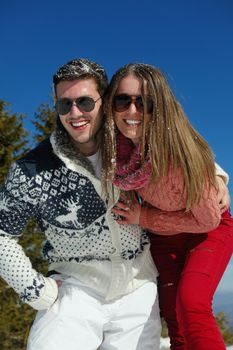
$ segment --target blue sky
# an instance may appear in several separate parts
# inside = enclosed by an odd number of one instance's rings
[[[33,136],[34,131],[31,122],[38,107],[45,102],[52,103],[52,76],[59,66],[74,58],[86,57],[104,65],[110,78],[115,70],[126,63],[134,61],[153,64],[161,69],[167,77],[175,94],[195,127],[210,144],[216,156],[216,160],[229,174],[233,180],[232,152],[233,148],[233,62],[233,0],[167,0],[159,1],[153,0],[135,1],[129,0],[105,1],[55,1],[13,0],[1,2],[0,23],[0,40],[1,44],[0,65],[0,98],[11,103],[12,112],[26,114],[25,126]],[[233,290],[232,261],[219,287],[225,290]],[[233,196],[233,181],[230,181],[229,188]]]

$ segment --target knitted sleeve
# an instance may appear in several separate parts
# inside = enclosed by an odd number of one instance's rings
[[[39,187],[34,186],[31,179],[20,165],[14,164],[11,168],[5,183],[0,192],[0,273],[2,278],[19,294],[22,301],[27,303],[36,309],[41,309],[48,308],[55,300],[57,296],[57,286],[55,281],[45,277],[33,269],[30,261],[26,256],[22,248],[18,243],[18,239],[27,223],[28,219],[36,215],[36,210],[40,194]]]
[[[220,164],[215,163],[215,165],[216,175],[222,177],[226,185],[228,184],[229,180],[229,175],[218,165]]]
[[[205,190],[199,204],[194,206],[193,208],[188,211],[182,209],[175,211],[168,211],[159,209],[154,207],[150,205],[146,205],[141,208],[140,220],[140,224],[142,227],[159,234],[166,235],[170,235],[179,233],[183,232],[200,233],[206,232],[210,231],[214,229],[219,225],[221,218],[221,214],[217,199],[217,194],[216,189],[212,188],[209,190]]]

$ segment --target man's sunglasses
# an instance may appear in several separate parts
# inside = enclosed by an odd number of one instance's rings
[[[80,111],[84,112],[88,112],[92,111],[95,107],[95,103],[102,97],[100,97],[96,100],[88,96],[81,96],[83,97],[78,97],[78,98],[74,100],[67,98],[63,98],[57,99],[57,100],[55,104],[56,111],[61,115],[65,115],[70,112],[71,109],[74,103]]]
[[[143,101],[142,96],[132,96],[125,94],[118,94],[120,95],[115,95],[113,99],[113,109],[117,112],[123,112],[129,109],[130,106],[133,102],[138,112],[144,113],[144,105]],[[152,113],[153,109],[153,99],[147,96],[145,100],[146,100],[146,110],[148,114]]]

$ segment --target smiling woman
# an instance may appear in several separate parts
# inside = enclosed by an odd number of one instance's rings
[[[232,254],[233,242],[233,220],[225,204],[220,205],[223,195],[218,195],[218,187],[222,180],[217,180],[213,155],[209,146],[190,123],[172,92],[163,74],[156,68],[150,65],[137,63],[127,65],[119,69],[112,78],[107,92],[105,106],[107,117],[107,124],[105,158],[105,187],[110,197],[107,185],[110,177],[121,190],[122,199],[111,211],[119,217],[115,220],[121,224],[140,224],[149,234],[151,241],[151,252],[159,274],[159,297],[161,313],[167,323],[171,342],[171,350],[224,350],[225,346],[212,313],[212,300],[215,290]]]
[[[142,82],[138,80],[135,76],[129,75],[122,79],[119,84],[116,94],[113,99],[113,105],[115,120],[115,122],[118,128],[124,136],[131,139],[134,144],[138,144],[141,138],[143,131],[143,125],[147,128],[153,108],[153,100],[146,94],[145,99],[146,103],[144,108],[144,99],[141,95],[142,87],[143,82],[146,90],[146,81]],[[145,108],[147,113],[143,114]]]

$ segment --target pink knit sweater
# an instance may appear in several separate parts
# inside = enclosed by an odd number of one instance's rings
[[[138,158],[140,154],[137,148],[133,149],[131,142],[120,135],[118,138],[117,149],[117,167],[115,183],[117,186],[125,190],[133,189],[143,198],[143,204],[141,208],[140,223],[142,227],[159,234],[166,235],[177,234],[183,232],[201,233],[210,231],[216,228],[220,224],[221,215],[217,197],[217,191],[212,187],[204,190],[203,195],[198,205],[194,206],[188,211],[185,210],[186,192],[183,187],[183,180],[181,171],[170,171],[168,175],[157,182],[150,181],[151,168],[148,160],[142,166]]]

